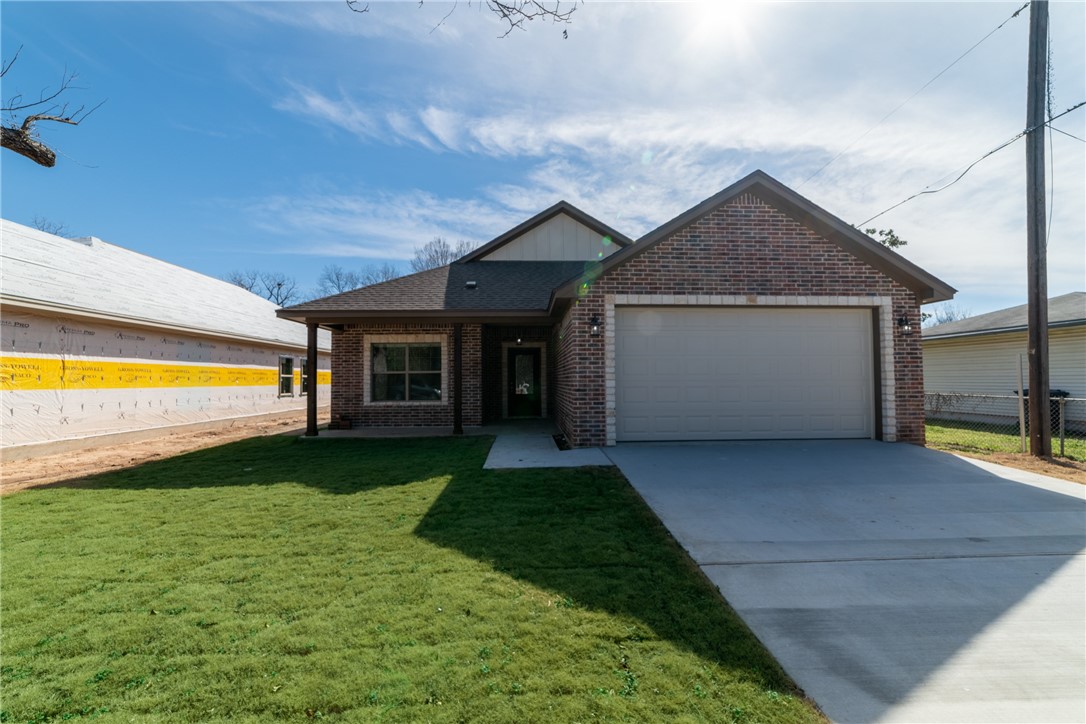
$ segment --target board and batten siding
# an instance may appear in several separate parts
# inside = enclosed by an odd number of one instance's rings
[[[487,261],[579,261],[597,260],[607,257],[619,250],[620,246],[565,214],[561,213],[494,250],[480,259]]]
[[[1019,358],[1027,353],[1027,335],[1024,331],[957,338],[924,340],[924,387],[926,393],[956,393],[998,395],[1014,395],[1017,389],[1018,381]],[[1086,326],[1049,330],[1049,346],[1050,388],[1064,390],[1077,398],[1086,398]],[[1023,367],[1024,385],[1028,386],[1028,368]]]

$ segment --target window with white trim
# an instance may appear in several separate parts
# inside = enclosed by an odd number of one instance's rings
[[[300,358],[300,387],[299,394],[304,397],[307,393],[307,389],[308,369],[307,358]]]
[[[294,373],[293,366],[294,361],[293,357],[287,356],[280,356],[279,361],[279,396],[293,396]]]
[[[371,400],[375,402],[402,401],[440,401],[442,397],[442,348],[440,344],[426,343],[372,344],[371,349]]]

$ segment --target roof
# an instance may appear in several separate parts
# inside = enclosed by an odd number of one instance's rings
[[[462,257],[459,262],[472,262],[482,258],[560,214],[565,214],[581,224],[603,236],[609,237],[618,246],[625,247],[634,243],[630,238],[582,211],[566,201],[562,200],[557,203]]]
[[[571,279],[579,278],[585,270],[587,262],[518,261],[479,261],[467,263],[460,261],[441,267],[281,309],[277,314],[284,319],[318,321],[327,323],[368,318],[416,316],[460,318],[492,318],[496,316],[548,316],[554,289]]]
[[[922,330],[923,340],[941,339],[1027,330],[1028,326],[1027,312],[1029,307],[1025,304],[934,326]],[[1050,329],[1073,326],[1086,325],[1086,292],[1074,292],[1048,299],[1048,325]]]
[[[602,261],[599,270],[601,275],[629,261],[715,209],[745,193],[752,193],[770,205],[791,216],[825,238],[918,294],[922,303],[950,300],[956,290],[903,257],[805,198],[759,169],[638,239],[636,243],[613,254]],[[578,292],[576,283],[572,281],[556,292],[558,297],[575,298]]]
[[[262,343],[305,348],[307,330],[275,316],[276,304],[229,283],[93,238],[71,240],[5,220],[0,220],[0,259],[4,271],[0,278],[0,303],[40,312],[93,318],[120,323]],[[330,336],[325,331],[318,335],[319,349],[330,350]]]

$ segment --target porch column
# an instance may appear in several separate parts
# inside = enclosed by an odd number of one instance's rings
[[[462,323],[454,323],[454,358],[453,381],[453,394],[454,398],[453,413],[454,417],[453,424],[453,435],[463,435],[462,415],[463,417],[462,401]]]
[[[306,436],[318,436],[317,413],[317,361],[318,357],[317,340],[318,325],[314,323],[307,323],[307,332],[306,387],[305,391],[307,398],[307,415]]]

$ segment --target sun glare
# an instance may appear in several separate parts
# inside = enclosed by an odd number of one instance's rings
[[[756,18],[760,3],[728,0],[695,0],[686,4],[686,20],[689,30],[689,41],[691,45],[700,50],[711,48],[738,55],[746,55],[752,48],[750,29]]]

